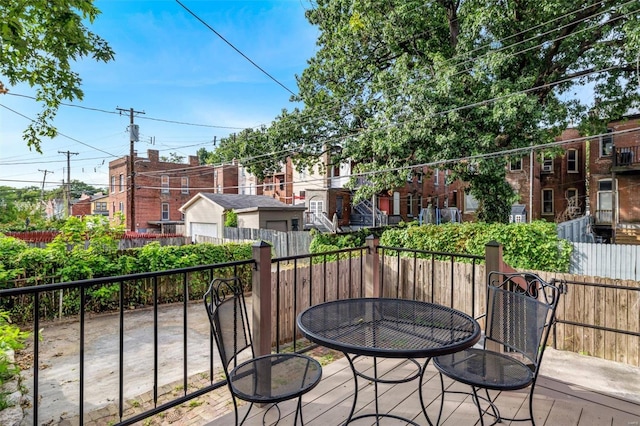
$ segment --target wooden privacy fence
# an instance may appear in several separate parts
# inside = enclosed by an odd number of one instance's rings
[[[306,231],[291,231],[285,232],[267,229],[240,228],[224,227],[224,238],[232,242],[243,241],[267,241],[272,245],[277,257],[284,257],[300,255],[309,253],[309,248],[312,238],[311,234]]]
[[[569,274],[558,274],[539,271],[535,272],[547,281],[553,278],[564,280],[568,292],[561,297],[557,313],[558,323],[555,330],[555,344],[558,349],[625,363],[640,367],[640,282],[629,280],[617,280],[590,276]]]
[[[295,328],[295,317],[307,307],[325,301],[355,297],[397,297],[428,301],[452,307],[475,317],[484,314],[486,302],[486,273],[490,271],[509,271],[509,266],[493,256],[501,251],[487,251],[484,261],[458,261],[452,253],[450,260],[440,260],[435,256],[431,258],[421,258],[399,251],[392,254],[379,254],[379,247],[373,246],[359,254],[353,253],[348,257],[343,255],[342,260],[311,264],[310,258],[292,260],[272,259],[270,287],[271,300],[271,343],[278,345],[300,337]],[[561,297],[557,313],[558,322],[548,343],[559,349],[625,363],[640,367],[640,282],[615,280],[586,276],[535,271],[529,271],[537,274],[546,281],[563,280],[567,290]]]

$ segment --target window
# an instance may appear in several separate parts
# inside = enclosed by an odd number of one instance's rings
[[[320,200],[311,200],[309,204],[309,209],[315,216],[319,216],[322,215],[324,208],[324,202]]]
[[[409,217],[413,217],[413,196],[412,194],[408,194],[407,199],[407,216]]]
[[[576,149],[570,149],[568,150],[567,151],[567,172],[572,173],[576,173],[579,171],[578,168],[578,150]]]
[[[434,186],[439,186],[439,169],[436,168],[434,171]]]
[[[393,215],[400,215],[400,193],[396,191],[396,192],[393,193]]]
[[[119,203],[119,210],[120,212],[124,212],[124,204],[121,200]]]
[[[167,175],[162,175],[161,178],[161,193],[169,193],[169,176]]]
[[[542,189],[542,215],[554,215],[553,189]]]
[[[182,177],[181,180],[181,193],[184,194],[189,194],[189,178],[187,177]]]
[[[512,158],[509,162],[509,170],[512,171],[522,171],[522,157],[518,157],[520,158]]]
[[[607,129],[607,133],[600,137],[600,157],[604,157],[611,156],[613,148],[613,140],[612,129]]]
[[[116,189],[115,190],[116,184],[116,179],[115,175],[112,175],[111,178],[111,193],[115,193]]]
[[[119,177],[119,191],[122,192],[124,191],[125,187],[124,179],[124,175],[122,174],[120,174]]]
[[[575,188],[570,188],[566,190],[566,195],[568,212],[573,215],[577,215],[580,214],[580,209],[578,199],[578,190]]]
[[[478,206],[478,202],[476,198],[472,195],[468,193],[465,193],[464,203],[465,203],[464,207],[464,211],[467,212],[474,212],[477,210]]]
[[[612,189],[612,180],[610,179],[602,179],[598,181],[598,191],[611,191]]]
[[[613,204],[612,179],[600,179],[598,183],[596,220],[603,223],[608,223],[612,222],[614,206]]]
[[[169,220],[169,203],[162,203],[161,207],[162,213],[161,220]]]
[[[543,153],[542,160],[542,172],[545,173],[552,173],[553,171],[553,159],[548,155],[544,155]]]
[[[455,191],[452,191],[452,194],[448,201],[448,205],[451,207],[457,207],[457,190],[453,190]]]

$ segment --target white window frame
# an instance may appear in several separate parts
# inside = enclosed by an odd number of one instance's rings
[[[610,157],[613,153],[613,129],[609,128],[606,130],[606,134],[600,135],[599,152],[599,157]]]
[[[551,215],[552,216],[555,214],[554,209],[555,209],[554,202],[554,190],[550,188],[544,188],[541,192],[541,213],[543,216],[547,216]],[[550,194],[550,200],[545,200],[545,194]],[[546,211],[545,206],[550,203],[550,211]]]
[[[169,190],[169,181],[170,183],[169,176],[167,175],[161,175],[161,193],[165,193],[164,194],[171,192]]]
[[[522,171],[523,169],[523,161],[522,157],[518,157],[520,158],[514,158],[509,161],[509,171],[513,172]]]
[[[120,173],[122,174],[119,174],[119,192],[123,192],[125,188],[124,179],[124,174]]]
[[[166,203],[161,203],[161,220],[170,220],[170,216],[169,203],[164,202]]]
[[[567,150],[567,172],[570,173],[578,173],[579,171],[579,160],[578,150],[574,148],[572,148]],[[573,154],[574,158],[571,158]]]
[[[412,217],[414,216],[413,211],[413,196],[412,194],[408,194],[407,197],[407,217]]]
[[[189,178],[187,177],[181,177],[181,193],[184,194],[189,194]]]
[[[478,207],[478,201],[474,196],[469,193],[464,192],[464,212],[467,213],[473,213],[477,211]]]
[[[547,158],[543,153],[542,158],[541,165],[541,169],[543,173],[553,173],[554,169],[554,164],[553,158]]]
[[[111,193],[115,193],[116,191],[116,177],[117,176],[113,175],[111,177]]]

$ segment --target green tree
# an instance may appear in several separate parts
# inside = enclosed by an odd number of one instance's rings
[[[59,105],[64,100],[82,99],[81,79],[78,73],[72,70],[72,62],[85,57],[91,57],[96,60],[107,62],[114,58],[114,53],[105,40],[88,30],[84,22],[92,23],[100,12],[94,5],[92,0],[57,0],[54,4],[46,0],[0,0],[0,92],[6,91],[6,81],[11,86],[22,82],[36,87],[36,96],[43,104],[43,109],[24,132],[24,137],[30,147],[41,153],[40,145],[42,137],[55,137],[57,133],[53,123]]]
[[[98,188],[75,179],[71,180],[70,188],[71,196],[74,200],[80,197],[84,194],[93,195],[99,192],[107,195],[107,188]],[[61,186],[53,190],[46,192],[45,197],[47,199],[64,198],[64,193],[66,190],[66,186]]]
[[[636,61],[640,52],[640,16],[637,3],[621,0],[590,3],[574,0],[543,0],[536,2],[519,2],[383,0],[317,0],[316,7],[307,11],[307,19],[319,28],[318,51],[297,81],[302,108],[283,112],[270,127],[266,137],[250,148],[257,152],[291,152],[300,162],[329,152],[333,162],[352,161],[356,172],[365,175],[370,184],[356,187],[356,178],[352,182],[357,198],[369,198],[372,193],[401,186],[412,169],[427,165],[452,169],[452,177],[470,182],[469,192],[478,199],[480,220],[505,222],[515,195],[505,180],[505,153],[551,142],[571,122],[580,123],[591,134],[602,132],[604,124],[639,106]],[[591,93],[595,102],[576,96],[581,89]]]
[[[170,151],[169,156],[162,156],[160,157],[160,161],[165,162],[177,163],[179,164],[184,162],[185,157],[177,154],[176,152],[171,152]]]
[[[0,186],[0,223],[3,229],[18,230],[23,230],[29,228],[38,227],[43,224],[43,215],[42,194],[40,189],[34,186],[22,188],[17,188],[5,186]]]

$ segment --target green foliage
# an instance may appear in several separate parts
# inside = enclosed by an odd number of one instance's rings
[[[34,248],[17,239],[0,235],[0,288],[70,281],[169,270],[201,265],[210,265],[252,258],[252,244],[199,244],[180,246],[162,246],[156,241],[143,247],[122,251],[118,250],[118,242],[123,233],[123,225],[113,226],[103,218],[87,216],[83,218],[70,217],[61,227],[60,234],[45,248]],[[114,284],[86,288],[87,310],[95,312],[107,311],[118,308],[120,285]],[[124,287],[126,304],[134,306],[152,303],[151,280],[128,282]],[[21,321],[29,320],[33,314],[32,301],[27,297],[1,299],[0,309],[6,310]],[[163,302],[178,300],[182,297],[181,285],[171,278],[163,278],[163,293],[159,296]],[[63,315],[78,314],[80,307],[79,290],[64,290]],[[46,318],[58,313],[57,294],[41,293],[41,314]],[[207,273],[190,275],[190,297],[201,297],[209,280]],[[237,272],[246,283],[251,283],[251,268],[240,268]]]
[[[419,250],[478,255],[484,257],[486,244],[491,241],[496,241],[503,245],[503,254],[505,262],[515,268],[522,269],[562,272],[568,272],[571,249],[570,243],[557,237],[556,224],[543,221],[537,221],[530,224],[499,224],[473,223],[412,226],[404,228],[386,230],[380,240],[380,246],[399,247]]]
[[[7,79],[10,85],[25,83],[36,87],[37,99],[43,103],[43,109],[24,132],[24,140],[39,153],[41,137],[54,137],[57,133],[53,123],[59,105],[64,100],[82,99],[81,80],[80,75],[72,70],[72,64],[86,58],[107,62],[114,58],[114,53],[105,41],[90,31],[85,25],[93,22],[100,12],[94,5],[93,1],[63,0],[55,1],[55,8],[46,0],[3,0],[0,9],[0,32],[2,49],[0,49],[0,76]],[[0,89],[4,85],[0,82]]]
[[[237,140],[239,147],[224,146],[230,155],[248,148],[240,159],[270,152],[272,156],[259,155],[254,167],[271,170],[290,154],[294,163],[307,164],[329,157],[330,167],[342,163],[355,164],[351,186],[356,192],[353,202],[406,185],[406,174],[398,170],[422,172],[425,164],[451,170],[450,178],[470,182],[469,192],[479,201],[479,219],[489,222],[506,222],[515,193],[505,182],[505,153],[551,143],[571,122],[580,123],[587,134],[600,133],[606,122],[640,106],[636,63],[640,50],[640,20],[635,3],[619,0],[586,7],[575,0],[543,0],[536,2],[495,2],[392,0],[322,0],[305,13],[310,23],[318,28],[318,50],[298,80],[298,101],[304,107],[282,112],[264,134]],[[587,84],[593,96],[580,98],[571,95]],[[365,175],[366,186],[357,180]]]
[[[14,350],[23,348],[25,340],[29,337],[29,333],[21,331],[16,325],[12,324],[8,313],[4,311],[0,311],[0,389],[6,381],[10,379],[20,371],[15,365],[11,364],[6,354],[7,350]],[[2,402],[0,397],[0,409],[2,409],[3,402]]]
[[[238,219],[237,214],[234,210],[229,210],[225,212],[225,221],[224,225],[227,227],[237,227],[238,223]]]

